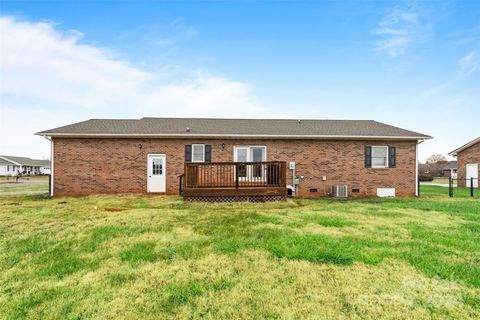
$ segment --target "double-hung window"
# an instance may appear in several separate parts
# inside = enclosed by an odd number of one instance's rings
[[[203,144],[192,144],[192,162],[205,162],[205,145]]]
[[[388,146],[372,146],[371,149],[371,164],[372,168],[388,168],[388,164],[389,150]]]
[[[194,162],[196,163],[211,162],[212,154],[212,145],[206,144],[187,144],[189,145],[185,145],[185,162]]]

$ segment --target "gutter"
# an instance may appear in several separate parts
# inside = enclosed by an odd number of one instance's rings
[[[34,134],[41,136],[73,138],[179,138],[183,139],[196,138],[213,138],[236,139],[241,138],[264,139],[321,139],[326,140],[330,139],[351,140],[421,140],[432,139],[432,136],[370,136],[348,135],[273,135],[267,134],[263,135],[253,134],[125,134],[97,133],[88,134],[82,133],[56,133],[40,132]]]

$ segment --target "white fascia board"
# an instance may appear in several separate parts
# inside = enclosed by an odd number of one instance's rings
[[[47,133],[43,134],[36,134],[41,136],[52,137],[79,138],[83,137],[88,138],[116,138],[114,137],[123,138],[180,138],[184,139],[193,138],[215,138],[234,139],[241,138],[264,139],[320,139],[325,140],[329,139],[354,140],[411,140],[409,141],[431,139],[431,137],[401,136],[367,136],[345,135],[269,135],[247,134],[95,134],[73,133]]]
[[[449,155],[453,156],[457,156],[458,152],[460,152],[476,144],[476,143],[480,143],[480,137],[476,139],[450,152]]]

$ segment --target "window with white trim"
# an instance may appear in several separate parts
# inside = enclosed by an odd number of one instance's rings
[[[205,145],[203,144],[192,144],[192,162],[205,162]]]
[[[266,161],[266,146],[234,146],[234,162],[262,162]],[[243,164],[238,166],[239,170],[239,177],[248,179],[253,178],[263,178],[264,174],[265,166],[261,164],[247,165]]]
[[[266,161],[266,146],[234,146],[234,161],[237,162],[259,162]]]
[[[372,168],[387,168],[388,166],[388,146],[372,146],[371,149],[371,164]]]

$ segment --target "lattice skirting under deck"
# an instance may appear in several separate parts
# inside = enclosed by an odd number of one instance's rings
[[[258,195],[252,196],[187,196],[183,199],[188,202],[207,202],[211,203],[230,202],[272,202],[285,201],[287,196],[270,195],[266,195],[262,196]]]

